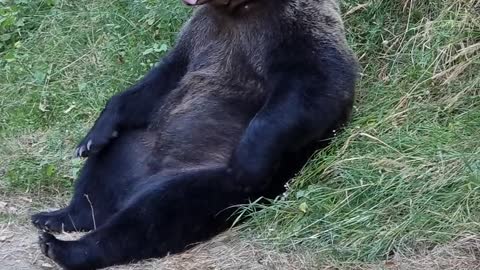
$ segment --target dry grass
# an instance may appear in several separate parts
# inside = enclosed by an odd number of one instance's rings
[[[438,246],[434,247],[433,250],[419,250],[417,255],[408,258],[398,256],[394,258],[393,263],[399,265],[398,269],[403,269],[407,270],[411,269],[440,270],[477,270],[480,266],[480,238],[476,235],[471,235],[469,236],[465,236],[453,242],[446,245]]]
[[[235,232],[230,232],[219,236],[209,242],[200,245],[182,254],[173,256],[169,256],[165,258],[135,265],[115,267],[111,270],[144,269],[187,270],[207,269],[230,270],[228,269],[243,270],[261,270],[265,269],[278,270],[304,270],[315,269],[311,256],[294,252],[290,253],[284,253],[264,248],[247,240],[242,240]]]

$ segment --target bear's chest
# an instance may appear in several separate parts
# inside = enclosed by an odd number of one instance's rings
[[[260,18],[240,17],[216,16],[204,16],[204,12],[198,11],[191,20],[189,30],[194,37],[192,40],[192,48],[190,56],[190,64],[188,68],[190,72],[202,71],[207,72],[212,72],[216,74],[227,74],[236,76],[232,74],[255,73],[257,76],[264,77],[270,49],[275,47],[278,37],[277,33],[271,29],[266,30],[264,26],[266,18],[258,19]]]

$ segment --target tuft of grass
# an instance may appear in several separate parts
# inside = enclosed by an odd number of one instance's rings
[[[349,41],[360,59],[363,69],[352,122],[330,147],[318,153],[291,184],[288,193],[269,207],[246,208],[244,212],[254,217],[247,223],[255,235],[266,243],[288,248],[305,247],[315,251],[320,261],[334,261],[340,265],[388,259],[398,254],[411,255],[420,249],[426,249],[458,239],[465,235],[480,235],[480,108],[480,18],[474,1],[373,1],[349,0],[344,2],[345,20]]]

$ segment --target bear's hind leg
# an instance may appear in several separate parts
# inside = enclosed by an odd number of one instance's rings
[[[131,132],[125,134],[100,152],[88,158],[75,184],[73,197],[68,206],[63,209],[51,212],[44,212],[36,214],[32,216],[32,222],[34,226],[40,229],[52,232],[71,231],[90,231],[100,226],[120,209],[136,184],[137,177],[145,174],[144,162],[145,156],[150,152],[140,144],[142,132]]]
[[[72,211],[70,207],[67,207],[62,209],[54,211],[48,212],[42,212],[32,215],[31,219],[34,226],[41,230],[52,232],[60,232],[89,231],[94,229],[94,224],[91,216],[89,217],[87,211],[80,212],[76,212]]]
[[[92,214],[93,205],[90,202],[89,194],[92,188],[96,188],[97,184],[94,183],[100,181],[98,178],[98,172],[101,168],[98,166],[96,158],[92,158],[87,161],[75,185],[74,194],[68,206],[62,209],[46,212],[42,212],[32,215],[31,220],[33,225],[38,229],[56,233],[61,232],[88,231],[93,230],[96,225],[94,221],[97,215],[94,210]]]
[[[222,169],[213,169],[158,179],[152,179],[129,200],[125,207],[110,219],[105,224],[76,241],[62,241],[49,234],[45,234],[39,239],[43,253],[67,269],[94,269],[155,257],[159,257],[182,251],[191,245],[207,239],[227,228],[229,224],[227,220],[234,210],[230,206],[247,202],[250,196],[258,197],[234,187],[229,180],[230,176]]]
[[[32,215],[31,220],[34,226],[41,230],[52,232],[92,231],[103,223],[116,212],[117,202],[120,198],[121,190],[116,189],[115,183],[122,181],[122,176],[113,173],[109,176],[108,172],[113,170],[109,166],[109,162],[105,162],[97,157],[90,157],[87,161],[76,183],[73,196],[68,206],[59,210],[48,212],[42,212]]]

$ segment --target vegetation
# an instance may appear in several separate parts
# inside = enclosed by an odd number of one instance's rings
[[[473,6],[475,1],[350,1],[345,3],[345,19],[349,39],[363,66],[363,75],[358,88],[358,97],[352,123],[327,150],[319,152],[293,183],[285,199],[279,200],[272,206],[255,213],[250,223],[259,238],[288,247],[297,246],[308,247],[318,253],[324,261],[326,256],[343,263],[384,259],[397,253],[408,255],[419,249],[428,248],[454,240],[463,236],[480,233],[480,59],[480,16]]]
[[[292,183],[288,193],[272,205],[245,208],[244,214],[253,216],[246,226],[257,238],[284,248],[306,248],[324,258],[343,263],[384,259],[396,253],[409,254],[419,249],[447,243],[465,235],[480,235],[480,51],[480,5],[473,0],[386,1],[374,0],[345,0],[343,6],[348,38],[363,67],[352,123],[339,135],[328,149],[319,152]],[[0,193],[25,193],[29,194],[68,193],[82,162],[72,157],[74,147],[93,122],[107,99],[114,93],[122,90],[142,76],[171,45],[175,36],[190,11],[177,0],[88,1],[40,0],[0,0],[0,166]]]
[[[177,0],[149,1],[145,0],[125,1],[94,1],[16,0],[4,2],[0,7],[0,37],[4,37],[0,42],[0,67],[5,72],[0,72],[0,168],[4,168],[4,188],[38,193],[68,191],[81,165],[81,161],[73,158],[73,149],[97,117],[100,110],[111,95],[126,88],[140,78],[174,42],[175,35],[188,16],[188,10]]]

